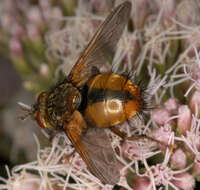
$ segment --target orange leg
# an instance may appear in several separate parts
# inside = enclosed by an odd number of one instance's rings
[[[175,149],[174,145],[170,145],[170,146],[165,144],[165,143],[162,142],[151,137],[144,135],[136,135],[129,137],[127,137],[125,133],[120,131],[120,130],[115,127],[112,127],[111,130],[113,132],[124,140],[134,140],[143,139],[145,138],[151,141],[153,141],[159,144],[169,148],[171,152],[172,150],[173,152],[174,147]]]
[[[68,155],[64,154],[63,156],[67,163],[69,164],[70,162],[70,157],[72,157],[75,153],[76,151],[74,149],[72,153]]]
[[[111,127],[111,129],[110,127],[111,131],[120,137],[124,140],[126,139],[126,134],[123,132],[122,132],[115,127]]]

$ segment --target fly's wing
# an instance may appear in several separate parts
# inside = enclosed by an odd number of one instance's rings
[[[90,172],[98,178],[102,183],[114,185],[115,184],[119,181],[120,175],[117,161],[109,140],[104,130],[103,129],[95,128],[89,128],[83,133],[81,129],[83,128],[78,125],[78,122],[74,121],[67,123],[64,125],[64,129],[66,134],[74,146],[76,150],[79,154],[86,164]]]
[[[119,40],[130,15],[131,7],[131,3],[129,2],[124,2],[115,8],[106,19],[102,24],[80,57],[75,65],[72,69],[70,74],[69,77],[73,84],[79,87],[85,83],[93,74],[93,68],[97,67],[98,68],[108,60],[113,57],[114,53],[116,49],[116,46]]]
[[[87,158],[92,169],[91,171],[97,178],[101,180],[102,183],[107,184],[111,184],[113,185],[119,182],[120,174],[118,163],[114,152],[111,146],[110,140],[105,132],[105,130],[98,128],[89,128],[86,133],[82,136],[82,142],[85,147],[89,150],[87,153]]]

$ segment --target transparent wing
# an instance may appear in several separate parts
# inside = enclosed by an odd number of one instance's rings
[[[119,181],[120,175],[117,161],[109,140],[104,130],[103,129],[95,128],[89,128],[81,135],[77,132],[80,131],[80,126],[76,125],[74,122],[70,122],[64,126],[65,131],[68,137],[74,146],[76,150],[82,158],[86,164],[91,173],[97,177],[102,183],[114,185],[115,184]]]
[[[82,140],[83,145],[89,150],[87,154],[87,155],[90,165],[92,168],[91,172],[105,184],[111,184],[113,185],[119,182],[120,175],[118,163],[114,152],[111,146],[110,140],[104,130],[105,129],[95,128],[89,128],[85,134],[83,135]]]
[[[131,3],[129,2],[124,2],[115,8],[106,19],[97,31],[96,33],[78,60],[74,67],[73,67],[69,76],[69,78],[72,82],[72,83],[78,87],[82,85],[87,81],[89,77],[93,75],[93,68],[95,67],[99,68],[101,66],[106,63],[106,61],[113,57],[113,55],[116,49],[116,46],[119,40],[127,22],[130,14],[131,8]]]

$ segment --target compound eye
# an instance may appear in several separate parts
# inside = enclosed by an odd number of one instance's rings
[[[44,124],[44,122],[39,111],[38,111],[36,116],[36,120],[38,124],[41,128],[46,128]]]
[[[47,92],[44,92],[40,93],[37,99],[37,102],[40,103],[43,97],[46,93]]]

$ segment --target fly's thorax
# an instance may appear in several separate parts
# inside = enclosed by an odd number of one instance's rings
[[[81,100],[81,96],[77,88],[75,88],[71,83],[65,82],[67,83],[61,83],[61,84],[57,86],[49,92],[46,103],[46,112],[48,116],[50,122],[52,126],[57,127],[62,127],[64,121],[68,121],[71,117],[71,114],[75,111],[73,110],[77,109],[80,104]]]
[[[87,97],[87,105],[84,111],[85,119],[86,117],[87,122],[94,126],[103,127],[113,126],[124,122],[130,119],[139,113],[143,108],[143,103],[142,92],[139,86],[135,84],[128,78],[124,76],[112,73],[110,74],[101,74],[97,75],[93,78],[87,83],[88,88]]]

